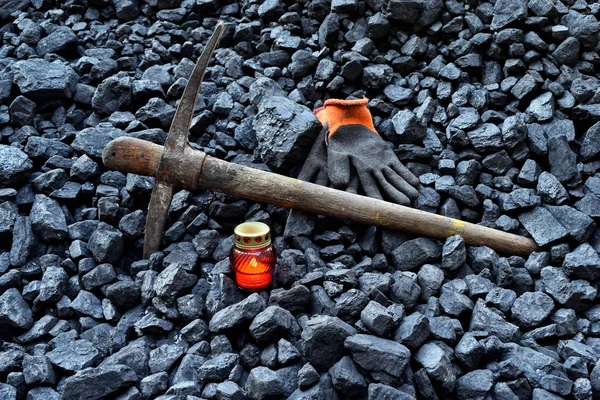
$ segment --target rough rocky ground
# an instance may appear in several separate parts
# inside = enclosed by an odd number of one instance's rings
[[[582,400],[600,397],[600,307],[598,297],[600,234],[600,166],[599,3],[579,0],[500,0],[483,2],[450,0],[271,0],[234,3],[218,0],[3,0],[0,7],[0,399],[280,399],[571,399]],[[287,239],[282,236],[287,210],[212,193],[179,191],[173,200],[163,250],[146,261],[139,260],[151,179],[107,170],[99,160],[105,143],[123,134],[162,143],[190,71],[218,18],[228,26],[203,85],[190,137],[199,149],[226,160],[294,176],[319,128],[310,111],[329,97],[368,96],[378,130],[422,183],[417,208],[532,237],[546,250],[524,258],[467,245],[456,235],[443,242],[320,218],[313,232]],[[241,293],[232,281],[227,256],[232,244],[232,227],[245,220],[265,221],[272,227],[279,256],[274,289],[257,294]]]

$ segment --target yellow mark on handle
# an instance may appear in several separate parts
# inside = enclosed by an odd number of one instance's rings
[[[448,235],[452,235],[461,234],[465,225],[465,222],[458,220],[453,219],[452,222],[452,226],[453,227],[448,230]]]
[[[381,226],[385,227],[390,225],[390,221],[386,219],[382,220],[380,220],[380,214],[378,211],[375,215],[375,219],[379,224]]]

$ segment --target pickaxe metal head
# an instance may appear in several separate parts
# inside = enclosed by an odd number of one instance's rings
[[[148,208],[143,254],[146,259],[159,249],[165,224],[175,185],[185,186],[179,178],[192,179],[194,184],[198,179],[204,159],[204,153],[193,150],[188,141],[188,134],[201,84],[209,62],[223,32],[224,26],[223,22],[219,22],[203,51],[189,79],[177,109],[164,146]],[[189,174],[190,167],[198,170],[196,174]],[[179,173],[182,169],[188,170],[184,173]]]

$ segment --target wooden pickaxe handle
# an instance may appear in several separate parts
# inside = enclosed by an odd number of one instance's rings
[[[349,220],[360,223],[441,239],[457,234],[461,235],[468,245],[486,246],[506,254],[527,256],[532,252],[540,249],[532,239],[396,204],[334,189],[228,162],[209,156],[198,150],[190,150],[184,168],[179,170],[172,178],[172,184],[191,190],[204,189],[220,192],[242,198]],[[127,137],[120,137],[110,142],[105,149],[103,159],[106,166],[123,172],[151,176],[156,175],[163,147],[143,140]]]

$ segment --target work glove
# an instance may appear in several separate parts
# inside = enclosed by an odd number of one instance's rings
[[[323,125],[323,129],[317,137],[299,174],[298,179],[354,193],[361,191],[369,197],[390,200],[399,204],[409,205],[411,199],[417,199],[419,181],[398,159],[394,152],[375,131],[370,113],[366,106],[368,99],[352,100],[340,100],[332,99],[325,102],[325,106],[313,111]],[[316,216],[299,210],[291,210],[286,225],[284,236],[290,237],[310,234],[314,228]],[[383,196],[378,185],[382,186]]]
[[[329,99],[324,105],[328,125],[327,144],[328,175],[331,185],[336,188],[347,191],[352,184],[353,171],[356,171],[363,191],[369,197],[388,200],[403,205],[410,205],[410,201],[418,197],[419,180],[401,163],[390,146],[381,138],[374,128],[372,118],[367,106],[368,99],[348,100]]]

